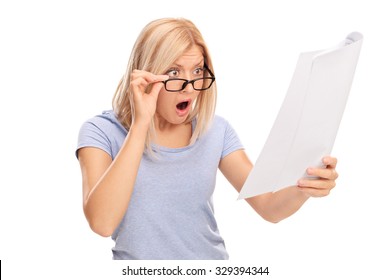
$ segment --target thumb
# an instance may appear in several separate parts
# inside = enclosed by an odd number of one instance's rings
[[[153,84],[152,88],[149,94],[156,98],[158,97],[160,91],[163,86],[163,83],[156,83],[154,84]]]
[[[167,75],[160,75],[156,76],[160,81],[155,82],[152,86],[152,88],[150,92],[151,95],[157,99],[159,93],[164,84],[163,83],[162,81],[169,79],[169,76]]]

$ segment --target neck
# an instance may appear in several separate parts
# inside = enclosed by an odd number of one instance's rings
[[[173,129],[179,125],[173,124],[171,123],[166,120],[160,116],[156,114],[154,121],[156,132],[164,132],[169,131]]]
[[[192,134],[192,124],[190,123],[173,124],[158,116],[154,117],[156,136],[151,140],[158,145],[172,148],[176,148],[183,147],[189,145]]]

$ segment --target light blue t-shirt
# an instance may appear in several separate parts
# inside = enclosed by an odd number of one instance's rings
[[[134,259],[148,260],[152,259],[179,260],[209,260],[228,259],[228,254],[225,247],[224,241],[220,235],[214,215],[213,198],[219,161],[227,155],[243,147],[235,132],[225,119],[216,115],[208,131],[192,145],[180,148],[154,147],[157,152],[155,159],[145,152],[142,158],[132,196],[126,214],[112,236],[116,246],[112,247],[113,259]],[[114,159],[119,151],[128,132],[119,122],[111,109],[83,123],[79,134],[77,150],[83,147],[96,147],[105,151]]]

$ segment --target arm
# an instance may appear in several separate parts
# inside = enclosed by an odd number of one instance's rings
[[[169,78],[165,75],[157,76],[147,72],[135,70],[132,74],[130,86],[133,92],[133,99],[135,106],[135,118],[132,127],[127,135],[121,148],[114,160],[105,152],[97,148],[88,147],[82,148],[78,151],[78,156],[82,174],[83,196],[83,204],[84,212],[92,230],[100,235],[107,237],[111,235],[120,223],[128,207],[131,197],[145,145],[146,138],[150,123],[154,115],[159,92],[163,84],[155,82]],[[153,87],[149,94],[145,93],[146,86],[153,83]]]
[[[246,199],[246,200],[256,212],[266,220],[272,222],[278,222],[292,215],[307,201],[309,197],[319,197],[328,195],[330,191],[335,185],[335,181],[338,175],[335,169],[337,162],[335,158],[329,157],[325,157],[323,161],[327,168],[308,168],[307,172],[309,175],[318,176],[320,179],[300,179],[297,186],[291,186],[273,193],[267,193]],[[228,155],[221,160],[219,167],[221,171],[228,180],[235,188],[239,192],[243,186],[245,181],[253,167],[253,165],[243,150],[238,150]]]
[[[80,149],[78,153],[82,175],[83,195],[83,204],[84,212],[92,230],[102,236],[111,236],[116,227],[118,226],[125,213],[129,203],[133,189],[144,147],[148,127],[139,127],[133,126],[133,127],[126,138],[122,147],[114,161],[112,161],[110,155],[101,149],[88,147]]]

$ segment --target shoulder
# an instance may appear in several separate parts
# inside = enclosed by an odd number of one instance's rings
[[[214,151],[220,151],[220,159],[224,157],[234,151],[239,149],[243,149],[243,146],[236,132],[230,124],[227,119],[218,115],[215,115],[207,133],[203,139],[204,142],[212,146]]]
[[[228,120],[221,116],[217,115],[215,115],[211,124],[210,128],[213,130],[219,130],[226,131],[226,130],[231,128],[231,126]]]
[[[91,118],[86,121],[87,123],[102,124],[102,125],[109,124],[119,124],[119,122],[113,110],[105,110],[101,113]]]
[[[206,137],[219,139],[223,139],[228,135],[229,135],[231,131],[234,131],[228,120],[221,116],[217,115],[215,115],[209,125],[208,130],[205,135]]]
[[[96,129],[109,134],[114,131],[117,131],[126,132],[126,130],[118,120],[113,110],[105,110],[100,114],[96,115],[93,117],[84,122],[83,127],[95,128]]]
[[[119,150],[127,134],[127,130],[123,127],[116,117],[112,110],[107,110],[98,115],[94,116],[83,123],[80,129],[78,137],[78,142],[76,152],[77,156],[77,150],[84,147],[96,147],[101,149],[105,151],[110,154],[113,159]]]
[[[212,128],[213,131],[224,138],[225,145],[227,143],[234,143],[238,145],[238,146],[242,146],[242,145],[236,131],[235,130],[228,120],[220,116],[215,116]]]

